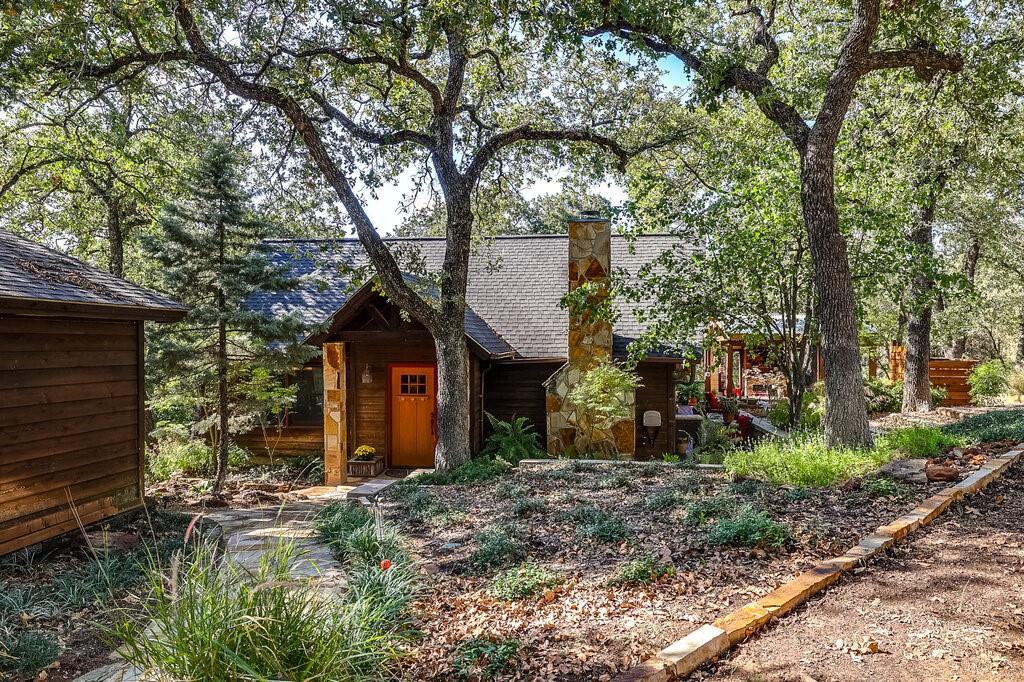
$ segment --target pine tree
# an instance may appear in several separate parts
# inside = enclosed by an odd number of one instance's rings
[[[199,411],[191,429],[209,432],[216,451],[215,495],[219,495],[227,474],[230,432],[241,413],[266,410],[271,402],[286,403],[293,395],[286,390],[266,390],[266,378],[279,378],[317,352],[299,343],[305,331],[301,322],[293,316],[266,317],[245,307],[245,303],[254,293],[289,289],[295,285],[284,267],[271,263],[265,239],[272,235],[273,226],[252,210],[252,196],[243,186],[239,154],[229,144],[215,143],[186,177],[184,199],[166,205],[161,216],[158,235],[145,240],[147,250],[162,267],[164,288],[190,309],[183,321],[154,330],[152,340],[153,369],[165,390],[183,391]],[[245,390],[259,383],[262,400],[253,401]]]

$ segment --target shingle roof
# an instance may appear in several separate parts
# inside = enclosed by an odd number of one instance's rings
[[[504,344],[522,358],[560,359],[566,356],[568,315],[558,304],[568,287],[568,238],[565,234],[497,237],[478,245],[471,256],[468,295],[467,332],[492,353]],[[287,292],[261,292],[250,298],[249,306],[266,314],[297,313],[307,324],[321,324],[337,311],[354,292],[350,284],[353,270],[367,265],[361,244],[356,240],[272,240],[272,261],[291,264],[292,275],[307,278],[301,287]],[[612,236],[612,268],[633,273],[668,248],[683,248],[676,236],[658,234],[641,236],[631,243],[621,236]],[[442,263],[445,245],[444,238],[388,239],[390,245],[401,254],[407,249],[418,252],[428,270],[437,271]],[[633,306],[619,306],[620,317],[614,327],[615,355],[623,355],[628,344],[646,329],[633,313]]]
[[[178,319],[185,313],[185,307],[155,292],[129,282],[25,238],[0,230],[0,312],[37,304],[59,304],[69,312],[90,310],[92,306],[112,306],[122,310],[123,316],[136,317],[140,319]]]

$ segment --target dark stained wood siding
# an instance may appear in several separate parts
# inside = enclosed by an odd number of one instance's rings
[[[559,362],[549,363],[500,363],[491,365],[484,373],[484,410],[505,422],[515,417],[526,417],[540,436],[541,448],[546,442],[546,418],[544,381],[554,373],[563,363]],[[491,433],[489,423],[484,423],[484,438]]]
[[[636,459],[660,459],[664,453],[675,452],[675,395],[673,377],[674,366],[670,363],[656,363],[648,362],[639,364],[637,371],[643,385],[636,391],[636,422],[637,426],[636,445]],[[662,426],[653,445],[644,445],[642,434],[642,418],[644,411],[655,410],[661,414]]]
[[[0,316],[0,555],[74,529],[79,523],[88,524],[141,505],[143,481],[142,450],[142,352],[141,322]],[[76,520],[68,500],[72,501],[80,518]]]
[[[267,428],[265,432],[259,428],[233,437],[235,443],[249,451],[253,456],[253,461],[257,463],[268,463],[278,457],[323,455],[323,426],[285,426],[279,429],[276,425]]]

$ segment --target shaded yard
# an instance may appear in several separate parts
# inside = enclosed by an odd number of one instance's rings
[[[406,530],[417,553],[434,567],[430,592],[420,606],[422,637],[406,663],[408,679],[494,678],[507,679],[604,679],[646,658],[687,631],[769,591],[819,559],[843,552],[865,533],[912,508],[928,491],[874,478],[843,488],[776,487],[751,480],[733,481],[724,473],[648,463],[591,465],[567,461],[531,469],[515,469],[487,483],[437,486],[396,485],[382,502],[385,517]]]
[[[694,678],[754,682],[889,680],[1001,680],[1024,679],[1024,537],[1020,521],[1024,514],[1024,471],[1019,464],[982,494],[957,505],[919,537],[893,551],[890,556],[824,594],[759,637],[740,647],[730,661],[719,664],[715,671],[694,674]]]

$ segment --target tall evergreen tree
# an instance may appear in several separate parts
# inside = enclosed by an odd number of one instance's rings
[[[216,446],[216,475],[213,494],[220,494],[227,472],[230,433],[233,423],[238,427],[243,403],[250,411],[268,408],[266,401],[288,402],[288,391],[265,391],[265,382],[302,363],[317,351],[298,344],[304,329],[298,318],[287,316],[270,318],[246,308],[244,302],[258,291],[277,291],[294,286],[284,267],[271,263],[264,239],[272,235],[272,225],[250,210],[251,195],[243,188],[239,156],[229,144],[215,143],[188,175],[183,200],[168,203],[160,219],[160,235],[146,241],[147,249],[162,266],[165,288],[190,309],[183,321],[154,332],[153,347],[156,372],[179,378],[173,389],[190,392],[201,415],[192,428],[210,431]],[[264,379],[263,404],[252,404],[253,379]]]

